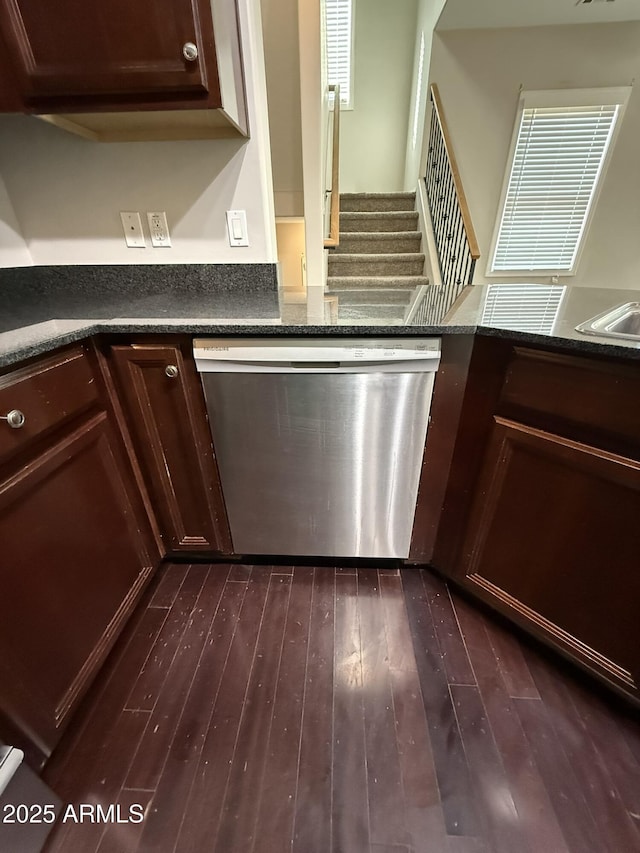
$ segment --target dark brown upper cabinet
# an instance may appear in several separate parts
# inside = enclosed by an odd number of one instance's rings
[[[211,12],[207,0],[175,0],[159,3],[154,0],[107,0],[99,3],[74,0],[58,0],[54,3],[43,3],[39,0],[2,0],[0,7],[3,34],[26,99],[31,103],[43,105],[49,99],[83,98],[174,97],[179,94],[206,99],[209,106],[221,106]]]
[[[0,91],[0,110],[40,114],[64,129],[98,141],[152,139],[211,138],[248,134],[236,0],[134,0],[103,0],[99,3],[64,0],[44,4],[41,0],[0,0],[0,71],[4,71]]]
[[[188,346],[168,342],[160,344],[138,344],[112,347],[110,355],[135,453],[142,470],[152,509],[156,517],[165,548],[170,552],[199,551],[230,553],[232,549],[227,520],[204,405],[203,392]]]

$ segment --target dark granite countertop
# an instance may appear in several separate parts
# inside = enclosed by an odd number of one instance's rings
[[[279,305],[276,268],[274,264],[228,265],[211,264],[98,267],[43,267],[0,270],[0,366],[7,365],[97,333],[185,332],[197,335],[404,336],[457,334],[508,335],[523,342],[557,344],[578,351],[617,355],[640,359],[640,343],[585,335],[575,330],[575,326],[619,304],[639,300],[637,291],[532,284],[476,286],[464,290],[430,286],[417,288],[411,317],[393,322],[367,318],[307,323],[305,306]]]

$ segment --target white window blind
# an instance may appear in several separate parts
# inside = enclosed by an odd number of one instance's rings
[[[351,106],[352,96],[352,86],[353,0],[325,0],[326,51],[327,55],[327,84],[340,85],[340,102],[346,106]]]
[[[481,325],[504,329],[510,329],[533,333],[551,333],[559,312],[560,307],[566,288],[558,285],[528,284],[499,285],[488,285],[482,317]]]
[[[490,272],[517,271],[573,272],[584,235],[621,109],[620,103],[573,105],[527,106],[525,92],[511,160],[508,182],[503,197],[498,230]]]

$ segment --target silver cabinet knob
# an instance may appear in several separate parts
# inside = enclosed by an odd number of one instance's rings
[[[177,365],[170,364],[165,367],[165,374],[168,378],[172,378],[172,379],[177,377],[179,372]]]
[[[192,42],[187,42],[183,45],[182,52],[183,56],[186,61],[192,62],[196,61],[198,57],[198,49],[196,45]]]
[[[19,410],[15,409],[9,412],[4,416],[0,416],[0,420],[6,420],[9,426],[15,429],[20,428],[24,425],[26,419],[24,413]]]

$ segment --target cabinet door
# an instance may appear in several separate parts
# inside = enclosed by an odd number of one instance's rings
[[[547,639],[628,692],[637,692],[640,681],[640,631],[638,619],[640,588],[638,521],[640,517],[640,463],[511,421],[496,417],[483,469],[476,488],[473,509],[463,551],[461,581],[499,609]]]
[[[38,0],[0,0],[0,25],[6,46],[27,100],[36,104],[46,102],[47,98],[136,97],[143,98],[184,93],[193,97],[207,98],[208,106],[220,106],[220,98],[210,4],[204,0],[169,0],[159,3],[154,0],[57,0],[48,4]],[[183,46],[190,42],[196,45],[199,56],[190,62],[183,54]]]
[[[150,561],[122,479],[106,415],[101,412],[0,483],[0,516],[2,615],[0,622],[0,710],[45,757],[56,744],[70,715],[108,651],[150,571]]]
[[[114,346],[111,351],[136,452],[144,473],[165,544],[169,550],[201,550],[230,553],[232,547],[204,405],[202,388],[192,360],[184,357],[179,347],[158,345]]]

